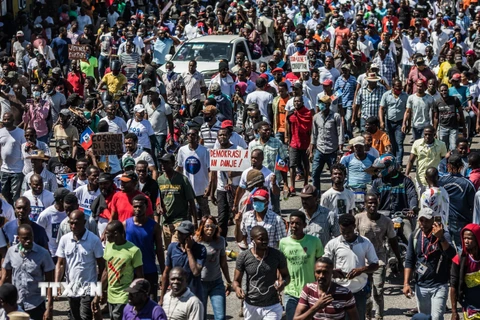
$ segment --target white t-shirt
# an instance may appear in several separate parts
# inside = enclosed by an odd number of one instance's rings
[[[113,14],[108,13],[107,17],[107,21],[109,25],[109,27],[113,27],[116,23],[117,19],[119,18],[119,14],[115,11],[114,10]]]
[[[274,174],[273,172],[264,166],[263,165],[261,170],[260,170],[263,175],[265,179],[265,181],[264,185],[269,191],[272,189],[273,185],[271,181],[271,179]],[[246,189],[247,187],[247,176],[249,172],[254,168],[250,167],[243,172],[240,179],[239,187]]]
[[[185,145],[179,149],[177,157],[177,165],[183,168],[183,173],[189,180],[194,190],[196,196],[200,196],[204,194],[209,182],[209,174],[210,162],[209,151],[203,145],[198,145],[197,150],[191,150],[189,146]]]
[[[85,186],[78,187],[74,192],[77,198],[78,198],[79,208],[81,210],[88,216],[90,217],[91,215],[91,211],[90,207],[93,202],[101,193],[99,188],[95,191],[89,191],[88,189],[88,185],[83,185]]]
[[[26,142],[24,135],[24,130],[17,128],[9,132],[6,128],[0,128],[0,152],[2,160],[1,171],[8,173],[21,173],[23,169],[24,163],[21,150],[21,145]]]
[[[334,84],[336,81],[340,76],[340,72],[335,68],[328,69],[325,67],[321,67],[320,69],[319,67],[320,75],[320,83],[322,83],[326,80],[329,79],[333,81]]]
[[[257,103],[260,113],[268,119],[269,119],[268,109],[268,105],[273,103],[273,95],[265,91],[261,91],[257,90],[247,95],[247,97],[245,103],[247,106],[252,103]]]
[[[139,122],[133,119],[129,119],[127,123],[128,132],[131,132],[137,135],[138,139],[138,145],[142,147],[143,148],[151,149],[151,144],[150,139],[149,137],[155,134],[152,127],[151,123],[147,120],[143,120]]]
[[[167,135],[168,133],[167,128],[168,130],[168,125],[167,116],[173,114],[170,106],[164,102],[163,98],[161,98],[161,102],[157,108],[153,109],[151,104],[147,104],[145,108],[146,108],[148,116],[148,120],[151,124],[151,126],[156,135]]]
[[[67,189],[71,191],[72,192],[81,186],[88,185],[88,179],[82,180],[76,177],[73,178],[68,180],[67,185]]]
[[[304,86],[304,91],[305,95],[309,98],[313,106],[314,104],[315,106],[317,96],[324,91],[323,87],[321,84],[317,86],[316,86],[311,83],[311,79],[307,80],[309,81],[304,82],[303,88]]]
[[[45,230],[49,239],[48,245],[52,257],[54,257],[58,246],[57,241],[57,235],[61,222],[68,216],[63,210],[62,212],[57,210],[54,205],[50,205],[52,206],[47,207],[44,211],[40,213],[37,220],[37,224],[43,227]]]
[[[336,212],[337,215],[339,215],[351,212],[355,207],[355,196],[354,192],[346,188],[341,192],[337,191],[331,188],[324,192],[321,197],[320,205],[332,211]]]
[[[26,142],[21,145],[22,156],[24,160],[24,166],[23,171],[24,175],[26,175],[34,170],[33,169],[30,159],[26,159],[27,156],[31,154],[33,150],[30,150],[30,152],[26,152],[25,150]],[[38,140],[36,142],[36,147],[40,150],[44,152],[46,156],[51,156],[51,154],[49,146],[45,143]]]
[[[25,196],[30,202],[31,207],[30,220],[36,222],[41,212],[42,212],[54,203],[54,198],[53,193],[49,191],[44,189],[42,193],[38,196],[33,194],[31,189],[24,192],[23,196]],[[13,208],[12,211],[13,213]]]
[[[84,30],[84,27],[89,24],[92,24],[92,20],[91,20],[90,16],[86,15],[82,16],[83,15],[78,15],[76,19],[78,23],[78,30]]]
[[[108,123],[109,127],[109,132],[112,133],[122,133],[127,132],[127,126],[125,121],[120,117],[116,116],[113,120],[111,120],[107,117],[102,118],[101,120],[105,121]]]
[[[6,218],[6,219],[5,223],[9,221],[16,220],[16,218],[13,207],[7,202],[4,199],[0,199],[1,200],[1,204],[2,212],[0,215],[2,217]],[[0,243],[0,248],[2,247],[1,244],[1,240]]]

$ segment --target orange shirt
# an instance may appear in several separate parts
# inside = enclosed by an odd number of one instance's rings
[[[278,104],[278,124],[277,131],[280,132],[285,132],[286,114],[285,107],[290,97],[282,98],[280,96]]]
[[[337,47],[342,44],[342,40],[345,39],[349,39],[351,34],[351,32],[349,28],[345,27],[337,27],[335,30],[336,43],[335,41],[336,48]]]
[[[376,133],[372,135],[372,141],[373,139],[372,146],[376,149],[377,149],[380,155],[384,154],[386,151],[386,147],[390,145],[391,145],[387,134],[381,130],[379,128]]]

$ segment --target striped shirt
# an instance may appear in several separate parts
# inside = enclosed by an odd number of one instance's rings
[[[262,226],[267,230],[268,236],[269,241],[268,246],[272,248],[278,249],[280,240],[287,237],[286,226],[280,215],[276,214],[276,213],[269,209],[268,209],[263,221],[257,221],[256,215],[254,210],[246,212],[243,217],[241,224],[241,232],[247,239],[248,244],[252,243],[252,239],[250,235],[251,230],[256,226]]]
[[[221,127],[221,123],[218,119],[215,124],[211,127],[210,127],[208,123],[206,123],[202,124],[200,131],[200,137],[203,141],[203,145],[209,150],[214,148],[215,143],[217,139],[217,134]]]
[[[354,76],[350,76],[346,81],[343,76],[343,75],[337,79],[335,83],[334,90],[336,93],[339,89],[341,91],[341,95],[340,96],[343,108],[351,108],[353,104],[357,82],[355,77]]]
[[[331,294],[334,300],[323,309],[319,309],[313,316],[313,320],[338,319],[345,319],[346,311],[355,308],[355,298],[350,290],[337,284],[332,281],[327,294]],[[310,309],[316,304],[319,299],[318,284],[316,283],[309,283],[304,286],[298,304],[306,306]]]
[[[381,85],[376,85],[378,86],[371,91],[368,87],[360,89],[357,96],[356,100],[356,104],[361,107],[361,114],[362,118],[366,119],[372,116],[377,116],[378,118],[378,113],[381,100],[383,95],[386,91],[385,87]]]
[[[173,73],[170,77],[167,72],[162,75],[162,80],[165,85],[167,96],[167,100],[166,102],[172,106],[182,105],[182,93],[181,88],[184,87],[184,81],[182,76],[177,73]]]
[[[203,75],[197,71],[193,74],[185,71],[182,75],[184,81],[184,85],[186,90],[186,95],[187,103],[191,103],[197,100],[201,100],[201,95],[202,93],[201,88],[206,86]]]
[[[141,56],[135,51],[131,53],[126,53],[126,52],[119,55],[119,59],[123,67],[124,66],[125,67],[125,71],[127,79],[137,78],[137,65],[141,62],[140,57]]]

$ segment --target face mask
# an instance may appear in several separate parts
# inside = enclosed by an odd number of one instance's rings
[[[257,141],[260,137],[259,133],[255,133],[254,135],[256,140],[257,138]]]
[[[204,116],[204,121],[209,123],[213,118],[212,116]]]
[[[33,94],[34,99],[35,98],[39,98],[41,96],[41,92],[39,91],[34,91]]]
[[[302,47],[296,47],[296,51],[299,52],[299,53],[304,51],[304,48]]]
[[[265,203],[260,201],[254,201],[253,203],[253,207],[256,212],[263,212],[265,209]]]
[[[318,106],[320,111],[322,112],[326,110],[326,104],[321,102],[318,104]]]
[[[398,90],[394,89],[394,94],[398,96],[401,94],[402,90]]]
[[[86,56],[87,61],[91,56],[91,55],[87,53]]]
[[[462,18],[464,17],[464,13],[459,13],[459,17]]]

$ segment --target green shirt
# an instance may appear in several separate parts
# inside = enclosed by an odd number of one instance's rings
[[[95,78],[95,68],[99,67],[98,66],[98,59],[92,56],[90,58],[89,56],[88,62],[81,60],[80,62],[80,66],[82,73],[83,73],[87,76],[90,76]]]
[[[171,180],[163,173],[157,180],[160,192],[167,211],[163,216],[163,224],[173,224],[185,220],[190,220],[190,215],[188,209],[189,201],[194,199],[195,195],[192,187],[187,177],[180,173],[175,172]]]
[[[128,303],[128,293],[123,291],[131,284],[134,279],[134,269],[143,265],[142,258],[142,254],[139,248],[132,243],[128,241],[122,245],[116,245],[113,243],[108,242],[105,248],[103,256],[107,263],[106,267],[108,278],[108,302],[115,304],[124,304]]]
[[[287,237],[280,240],[279,249],[285,256],[287,260],[287,265],[291,279],[290,283],[285,288],[285,294],[298,298],[299,298],[303,288],[308,283],[315,282],[314,269],[315,261],[319,258],[323,256],[323,247],[319,238],[307,234],[300,240],[296,240],[291,237]]]
[[[99,123],[101,118],[100,118],[98,114],[95,114],[95,115],[93,119],[91,117],[91,112],[86,110],[85,112],[84,110],[84,115],[89,121],[90,119],[92,120],[90,124],[89,126],[95,134],[96,133],[98,132],[98,123]]]

